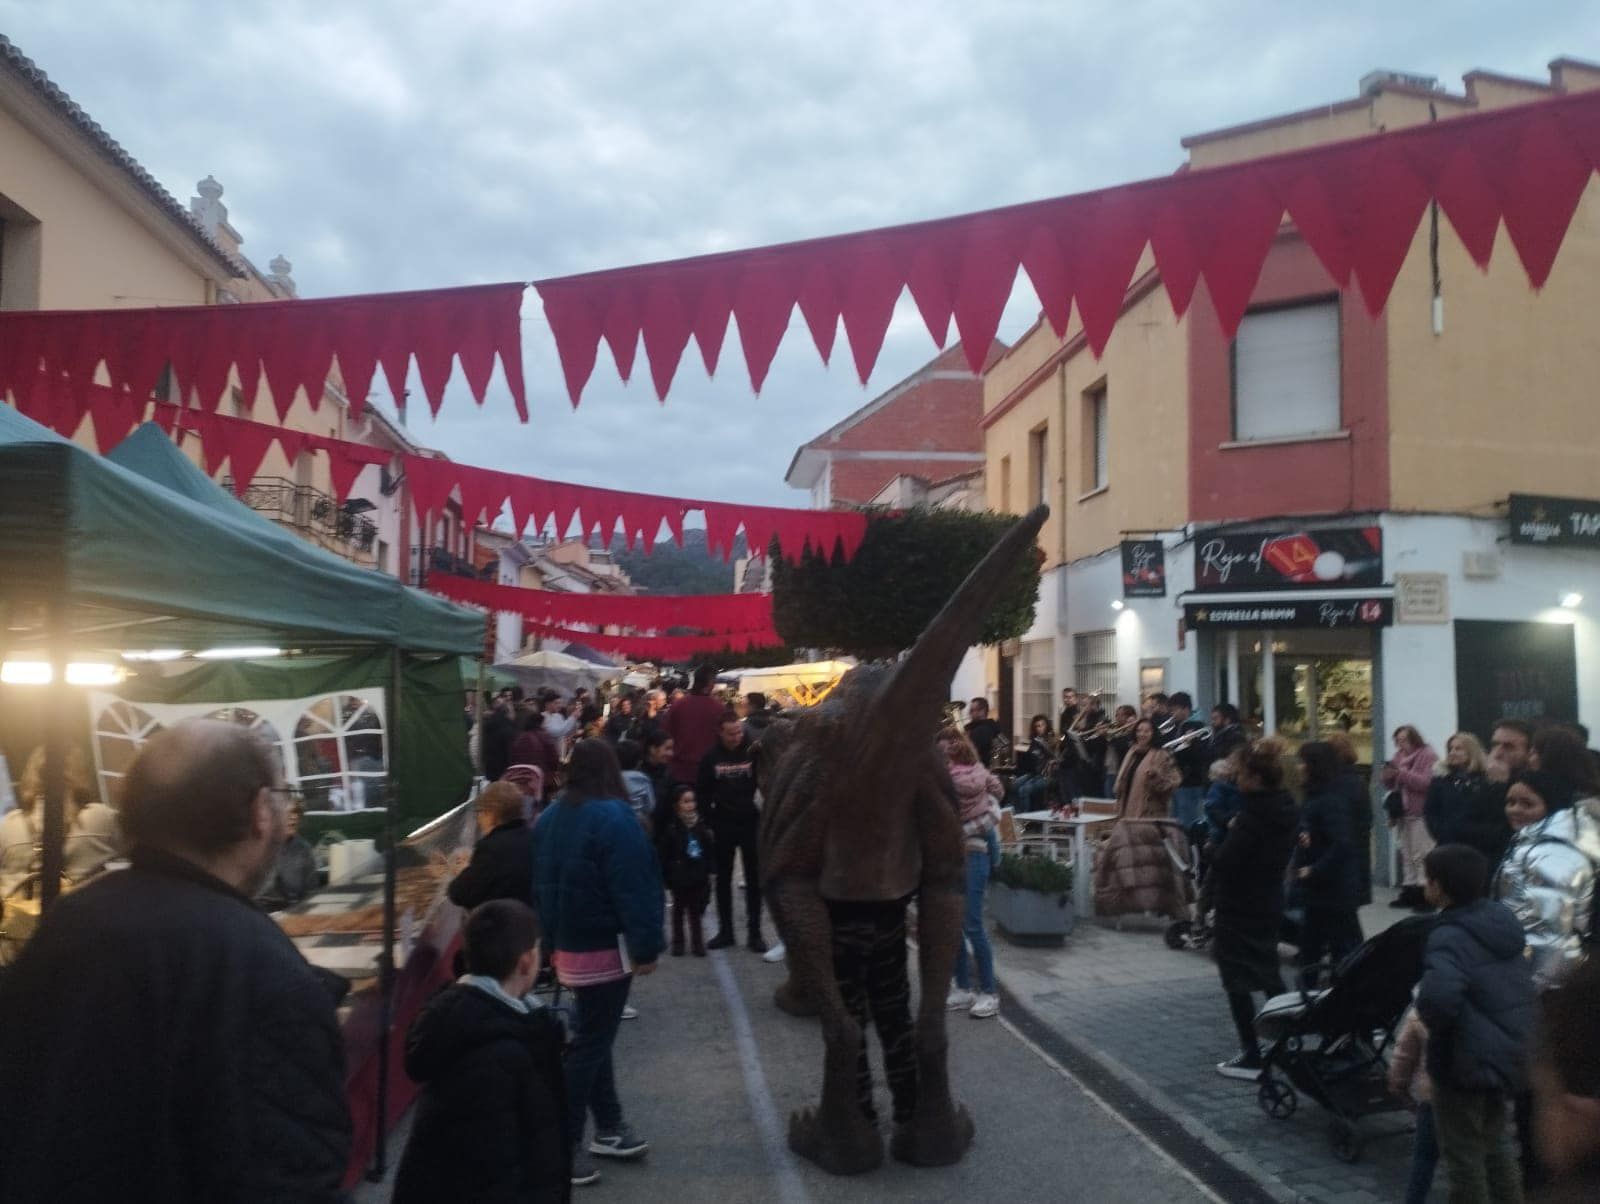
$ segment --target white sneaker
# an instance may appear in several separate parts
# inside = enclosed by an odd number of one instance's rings
[[[972,1007],[977,997],[972,991],[956,987],[952,987],[947,997],[947,1010],[960,1010]]]
[[[996,1016],[1000,1009],[1000,1002],[997,995],[979,993],[971,1007],[970,1014],[973,1018],[988,1018]]]
[[[774,944],[763,956],[763,960],[768,963],[775,963],[782,962],[786,955],[786,948],[783,942],[779,941]]]
[[[625,1005],[621,1015],[621,1020],[632,1020],[639,1018],[639,1012],[631,1005]]]

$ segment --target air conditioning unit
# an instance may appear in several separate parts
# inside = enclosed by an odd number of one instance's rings
[[[1463,575],[1469,579],[1483,580],[1500,578],[1502,570],[1502,561],[1499,553],[1495,551],[1476,551],[1468,550],[1463,552]]]

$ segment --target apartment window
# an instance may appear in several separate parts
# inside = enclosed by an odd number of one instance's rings
[[[1029,432],[1029,489],[1030,507],[1047,503],[1048,499],[1047,468],[1048,462],[1048,426]]]
[[[1103,707],[1109,712],[1115,705],[1118,687],[1116,631],[1104,630],[1074,634],[1074,684],[1079,693],[1099,693]]]
[[[1021,692],[1021,716],[1025,722],[1031,722],[1032,715],[1041,714],[1052,715],[1055,697],[1054,678],[1054,640],[1047,639],[1021,643],[1018,663]]]
[[[42,247],[41,226],[38,220],[4,196],[0,194],[0,310],[35,310],[39,304]]]
[[[1316,302],[1252,312],[1244,317],[1233,346],[1233,384],[1234,438],[1241,441],[1284,438],[1333,433],[1341,429],[1340,316],[1336,298]]]
[[[389,545],[386,541],[378,540],[376,546],[376,568],[380,573],[389,573]]]
[[[1083,395],[1083,424],[1084,472],[1085,492],[1090,492],[1106,487],[1109,482],[1108,421],[1108,388],[1104,381]]]
[[[1011,513],[1011,459],[1008,455],[1002,457],[1000,463],[1000,483],[999,506],[1000,512]]]

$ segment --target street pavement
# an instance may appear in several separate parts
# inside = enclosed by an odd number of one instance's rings
[[[1010,1016],[1091,1085],[1105,1079],[1105,1094],[1128,1114],[1149,1116],[1162,1134],[1178,1130],[1249,1177],[1274,1198],[1332,1204],[1372,1204],[1404,1198],[1411,1144],[1411,1119],[1403,1112],[1365,1119],[1358,1127],[1367,1138],[1359,1163],[1345,1164],[1331,1151],[1329,1116],[1303,1095],[1297,1113],[1286,1121],[1269,1118],[1257,1107],[1255,1084],[1223,1079],[1213,1066],[1238,1050],[1214,963],[1204,951],[1170,951],[1162,940],[1165,922],[1128,916],[1118,928],[1113,921],[1079,922],[1063,948],[1019,948],[997,937],[997,967]],[[1378,905],[1362,909],[1363,930],[1369,937],[1408,913]]]
[[[1218,1190],[1209,1189],[1121,1119],[1004,1021],[977,1021],[960,1012],[950,1015],[952,1085],[975,1119],[978,1139],[962,1163],[950,1168],[917,1169],[887,1159],[879,1170],[853,1179],[834,1178],[791,1155],[783,1141],[789,1113],[814,1100],[820,1083],[821,1038],[817,1023],[787,1017],[771,1004],[771,993],[785,971],[740,948],[702,958],[663,959],[659,973],[636,981],[633,999],[641,1018],[624,1023],[615,1049],[619,1090],[629,1122],[652,1142],[648,1157],[632,1163],[603,1163],[601,1183],[574,1191],[577,1198],[624,1202],[691,1201],[713,1204],[1009,1200],[1022,1204],[1072,1199],[1108,1204],[1161,1204],[1262,1198],[1218,1159],[1209,1169]],[[388,1186],[364,1184],[356,1198],[367,1203],[388,1199]],[[880,1081],[880,1113],[889,1112],[876,1044],[871,1053]],[[405,1137],[402,1130],[394,1146],[396,1159]]]

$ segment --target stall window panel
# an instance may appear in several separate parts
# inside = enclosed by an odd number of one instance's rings
[[[1079,633],[1074,636],[1074,684],[1080,693],[1100,694],[1103,708],[1110,710],[1116,703],[1118,684],[1115,630],[1107,630]]]
[[[295,725],[292,770],[308,811],[353,811],[383,806],[387,772],[385,737],[382,721],[367,701],[356,695],[329,695],[310,704]]]
[[[1288,438],[1334,433],[1341,429],[1340,321],[1338,301],[1331,300],[1252,312],[1244,317],[1233,347],[1234,438],[1241,441]]]
[[[125,701],[115,701],[108,706],[96,717],[94,735],[101,798],[115,802],[120,798],[121,783],[138,752],[151,737],[162,730],[162,724],[141,708]]]
[[[1019,665],[1021,680],[1022,723],[1027,724],[1035,714],[1051,715],[1055,697],[1054,674],[1054,640],[1038,640],[1023,643],[1020,648]]]

